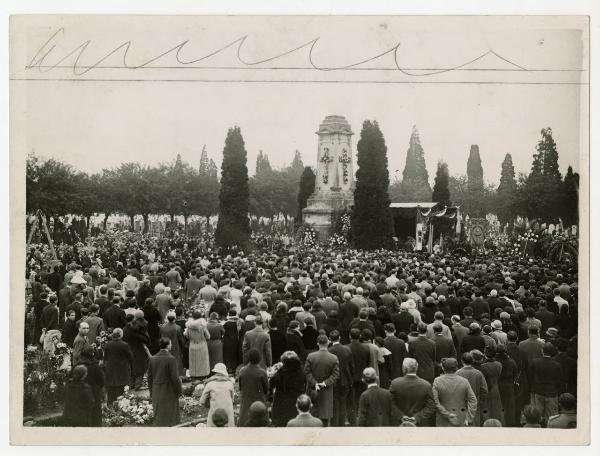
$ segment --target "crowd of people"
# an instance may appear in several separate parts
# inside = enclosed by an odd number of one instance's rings
[[[208,409],[207,426],[482,426],[571,428],[576,426],[578,293],[576,264],[507,254],[474,253],[469,258],[451,253],[435,253],[315,249],[291,253],[289,248],[221,255],[191,238],[156,237],[132,233],[101,234],[84,244],[61,248],[59,261],[48,261],[41,246],[32,245],[27,257],[28,299],[25,342],[53,349],[48,341],[58,338],[72,348],[72,370],[65,394],[64,426],[100,426],[103,404],[110,406],[125,390],[148,387],[154,410],[154,426],[172,426],[180,423],[179,397],[186,382],[203,382],[201,401]],[[234,400],[239,391],[239,413],[235,413]]]

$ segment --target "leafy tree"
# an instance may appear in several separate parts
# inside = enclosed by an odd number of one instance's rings
[[[517,183],[515,177],[515,172],[512,160],[512,156],[510,154],[506,154],[502,164],[500,182],[497,190],[495,206],[497,215],[500,222],[504,224],[514,219],[515,217],[515,209],[517,194]]]
[[[147,192],[147,186],[143,178],[144,168],[138,163],[129,162],[123,164],[115,170],[115,174],[114,183],[118,189],[119,201],[119,210],[130,217],[130,230],[134,230],[135,216],[144,213],[149,202],[149,196]]]
[[[29,214],[39,210],[48,218],[68,215],[74,209],[73,198],[77,190],[77,179],[76,174],[72,167],[54,159],[41,160],[32,153],[27,159],[26,172],[26,209]]]
[[[389,245],[393,231],[391,214],[389,210],[390,200],[388,193],[389,181],[387,149],[383,135],[376,121],[366,120],[363,124],[360,139],[357,145],[357,157],[358,169],[356,175],[356,188],[354,192],[354,208],[351,221],[354,243],[358,248],[367,249],[375,249],[384,247]]]
[[[424,157],[424,153],[417,128],[414,125],[407,152],[405,167],[403,173],[402,182],[394,184],[391,190],[394,201],[402,202],[429,201],[432,191],[428,180],[429,178]]]
[[[486,186],[480,194],[474,194],[469,191],[468,186],[468,180],[465,174],[456,176],[450,176],[449,181],[449,189],[453,206],[454,205],[460,206],[460,210],[462,214],[467,214],[472,217],[491,212],[495,212],[495,203],[494,199],[495,195],[495,189],[491,186]]]
[[[250,229],[248,213],[249,200],[247,154],[240,128],[236,126],[228,131],[223,152],[221,182],[219,198],[219,216],[215,238],[216,243],[219,247],[228,249],[235,245],[244,249],[249,244]]]
[[[315,186],[316,176],[314,172],[310,166],[306,166],[301,176],[297,198],[298,212],[296,218],[296,222],[299,226],[302,222],[302,211],[307,205],[308,198],[313,194],[315,190]]]
[[[448,167],[447,163],[440,161],[438,164],[434,184],[432,195],[432,201],[440,204],[448,207],[451,203],[450,199],[449,182],[449,176]]]

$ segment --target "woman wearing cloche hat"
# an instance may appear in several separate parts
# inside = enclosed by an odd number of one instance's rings
[[[202,395],[199,402],[209,408],[207,423],[207,427],[217,427],[213,420],[213,415],[217,409],[223,409],[227,413],[228,419],[227,427],[234,427],[233,395],[234,397],[234,381],[229,377],[226,366],[222,363],[217,363],[214,367],[212,371],[214,375],[207,380]]]

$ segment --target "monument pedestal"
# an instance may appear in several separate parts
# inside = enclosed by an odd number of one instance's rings
[[[342,211],[353,204],[353,194],[348,192],[331,192],[311,196],[308,200],[307,207],[303,209],[303,221],[314,228],[317,233],[318,241],[326,241],[331,233],[332,223],[332,215],[336,212]]]

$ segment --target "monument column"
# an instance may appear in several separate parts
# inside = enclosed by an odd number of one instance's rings
[[[310,224],[316,229],[322,239],[326,239],[330,230],[332,212],[341,210],[353,204],[354,177],[352,159],[352,137],[353,133],[349,124],[343,116],[332,115],[326,117],[316,133],[319,137],[317,153],[317,166],[315,191],[308,201],[308,205],[303,211],[303,222]]]

